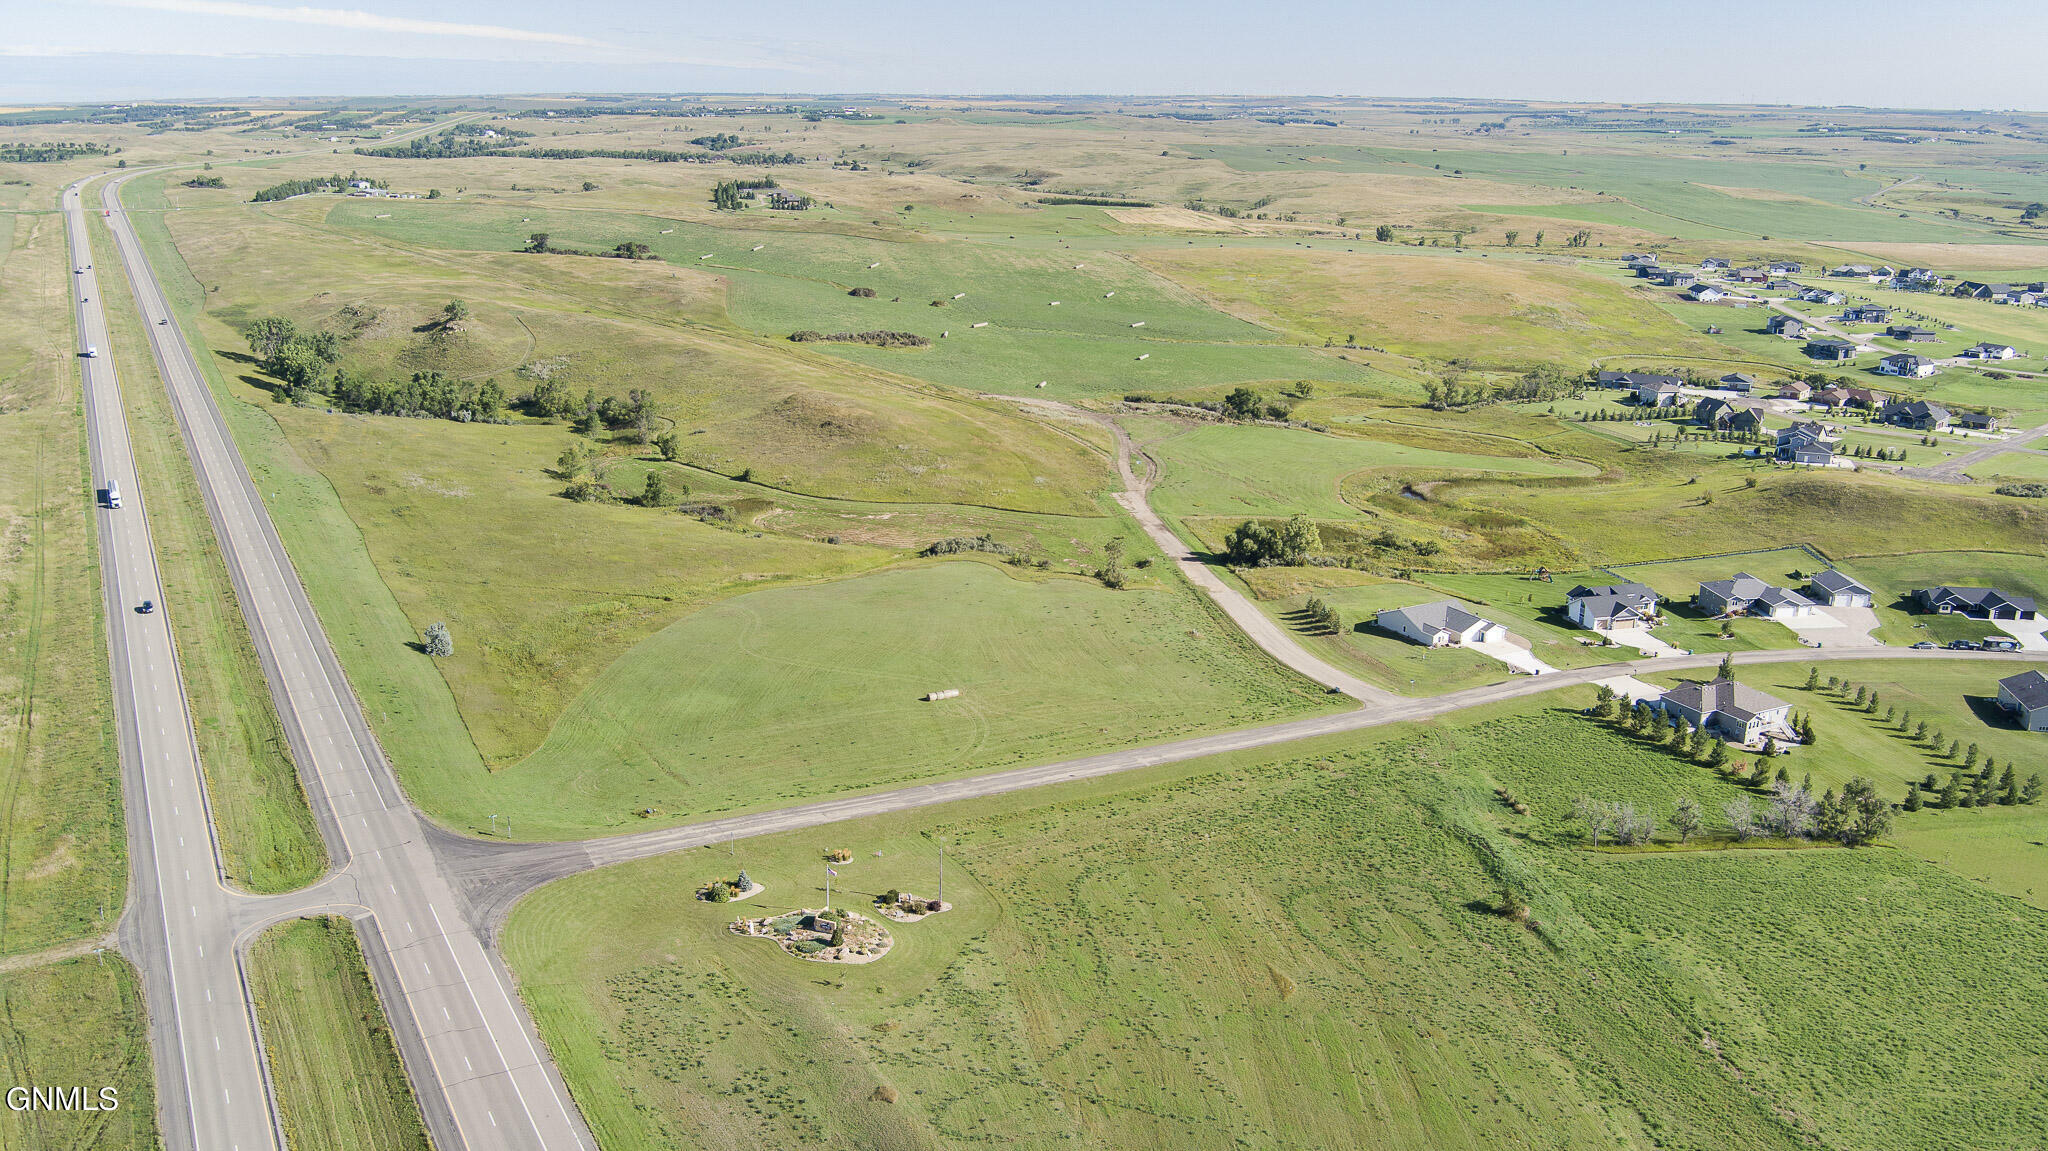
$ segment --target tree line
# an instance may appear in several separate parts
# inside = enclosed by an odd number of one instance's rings
[[[636,241],[623,241],[606,251],[593,251],[561,247],[553,244],[549,232],[531,233],[527,244],[519,252],[534,254],[555,254],[635,260],[660,260],[647,243]]]
[[[83,157],[110,155],[110,150],[102,145],[90,143],[60,142],[40,143],[0,143],[0,163],[36,163],[57,162]]]
[[[270,202],[326,190],[344,188],[357,181],[364,181],[377,188],[388,188],[388,181],[360,175],[352,170],[347,176],[333,175],[322,178],[310,178],[286,181],[259,190],[252,195],[251,202]]]

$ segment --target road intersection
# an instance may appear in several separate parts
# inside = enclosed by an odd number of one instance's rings
[[[594,1150],[596,1145],[538,1037],[492,942],[512,904],[539,885],[581,871],[708,844],[993,795],[1438,716],[1621,675],[1713,666],[1719,656],[1668,657],[1558,672],[1430,697],[1399,697],[1321,664],[1248,602],[1231,611],[1234,592],[1195,557],[1168,552],[1276,660],[1364,701],[1359,709],[1041,765],[823,801],[624,836],[563,843],[515,843],[456,836],[419,815],[404,796],[351,690],[119,200],[118,179],[100,190],[100,200],[241,606],[334,869],[315,886],[282,896],[248,896],[225,885],[172,637],[177,605],[164,602],[132,461],[108,328],[88,245],[83,181],[63,197],[76,267],[79,338],[103,354],[81,357],[94,476],[130,492],[128,508],[101,511],[99,528],[134,882],[118,940],[143,974],[156,1062],[162,1138],[173,1151],[283,1151],[283,1134],[242,969],[243,948],[265,926],[300,915],[331,912],[352,918],[427,1124],[440,1148]],[[1125,504],[1163,547],[1172,534],[1151,512],[1124,442]],[[1869,650],[1799,649],[1745,654],[1744,663],[1871,659]],[[2029,656],[1886,649],[1883,658],[2019,660]],[[144,598],[164,606],[150,615],[132,610]]]

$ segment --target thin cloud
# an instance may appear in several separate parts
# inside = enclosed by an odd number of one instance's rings
[[[610,49],[611,45],[581,36],[503,26],[436,21],[393,16],[352,9],[320,8],[306,6],[278,7],[225,0],[98,0],[104,5],[196,15],[267,20],[349,30],[444,36]]]

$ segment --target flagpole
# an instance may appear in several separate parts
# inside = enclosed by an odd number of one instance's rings
[[[939,864],[937,900],[943,908],[944,903],[943,896],[943,874],[944,852],[943,836],[939,836]]]
[[[829,915],[831,910],[830,905],[830,879],[833,873],[831,868],[828,863],[825,869],[826,871],[825,886],[825,911]]]

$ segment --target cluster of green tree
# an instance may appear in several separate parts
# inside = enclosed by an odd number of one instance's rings
[[[1681,719],[1674,723],[1659,710],[1642,701],[1632,703],[1602,684],[1597,689],[1593,713],[1596,718],[1610,721],[1621,732],[1667,750],[1674,755],[1718,768],[1726,764],[1728,754],[1725,742]],[[1774,755],[1778,749],[1774,742],[1766,744],[1765,755]]]
[[[1655,815],[1646,811],[1639,811],[1632,803],[1592,799],[1582,796],[1574,801],[1574,818],[1587,827],[1593,847],[1600,847],[1602,834],[1608,834],[1611,842],[1633,846],[1647,844],[1654,836],[1658,826]],[[1686,808],[1689,796],[1674,813],[1674,825],[1681,828],[1682,837],[1687,839],[1698,826],[1696,803]]]
[[[216,176],[198,175],[184,182],[184,186],[195,188],[212,188],[216,189],[225,187],[225,182],[222,177]]]
[[[265,317],[252,322],[245,330],[244,335],[262,371],[280,381],[285,386],[284,397],[293,402],[307,402],[316,383],[341,357],[340,338],[334,332],[301,330],[290,318]]]
[[[718,181],[712,190],[711,201],[715,209],[726,211],[739,211],[743,209],[745,200],[753,197],[742,188],[742,181]]]
[[[632,388],[624,399],[614,394],[599,399],[594,389],[588,389],[578,398],[560,380],[540,380],[530,393],[518,399],[516,404],[528,414],[542,419],[567,419],[576,433],[591,437],[601,430],[627,433],[626,438],[636,443],[661,442],[654,430],[660,419],[660,406],[651,393]],[[675,442],[671,438],[662,451],[665,459],[674,459]]]
[[[2003,774],[1993,783],[1994,763],[1974,742],[1966,747],[1939,729],[1932,729],[1925,719],[1916,720],[1910,710],[1887,704],[1880,723],[1926,749],[1933,756],[1962,764],[1960,772],[1953,772],[1949,784],[1940,788],[1935,806],[1945,808],[2038,803],[2043,791],[2042,776],[2035,772],[2023,786],[2018,782],[2013,764],[2008,760]],[[1849,710],[1875,717],[1882,699],[1876,691],[1831,674],[1822,685],[1817,668],[1810,668],[1805,687],[1808,691],[1825,692]],[[1903,807],[1910,811],[1921,810],[1921,791],[1937,792],[1936,776],[1930,772],[1918,787],[1909,788]]]
[[[1864,445],[1852,445],[1850,452],[1852,458],[1865,458],[1889,461],[1901,461],[1907,457],[1903,448],[1894,448],[1888,447],[1876,448]]]
[[[1306,514],[1297,513],[1278,525],[1270,521],[1249,520],[1227,533],[1224,541],[1228,560],[1232,565],[1259,567],[1296,565],[1322,548],[1319,528]]]
[[[659,259],[650,246],[640,241],[623,241],[607,251],[592,251],[555,246],[551,242],[550,233],[538,232],[530,234],[528,244],[519,251],[524,253],[541,254],[555,254],[635,260],[655,260]]]
[[[811,330],[798,330],[787,337],[794,342],[842,342],[861,343],[879,347],[925,347],[932,343],[931,339],[909,332],[885,330],[874,330],[855,333],[850,332],[822,333]]]
[[[363,176],[352,171],[347,175],[332,175],[328,177],[291,180],[258,190],[251,198],[251,202],[270,202],[322,191],[339,190],[357,182],[366,182],[376,188],[388,188],[388,182],[370,177]]]
[[[158,104],[108,105],[96,104],[57,109],[45,109],[0,113],[0,126],[23,126],[65,123],[135,123],[176,117],[206,116],[218,110],[204,107]]]
[[[1311,596],[1301,610],[1302,618],[1323,634],[1336,634],[1342,631],[1342,617],[1333,606],[1319,597]]]
[[[1580,230],[1571,234],[1567,239],[1566,244],[1567,248],[1584,248],[1589,246],[1592,237],[1590,231]]]
[[[950,537],[938,540],[920,550],[917,554],[922,557],[933,557],[974,552],[982,552],[1008,556],[1014,553],[1014,548],[995,540],[989,533],[974,537]]]
[[[1993,490],[1998,494],[2027,498],[2048,498],[2048,484],[2032,482],[2001,484]]]
[[[1291,415],[1291,408],[1283,402],[1266,400],[1260,392],[1247,386],[1238,386],[1221,401],[1194,401],[1192,406],[1238,420],[1254,420],[1258,419],[1287,420]]]
[[[491,132],[500,138],[511,139],[532,138],[532,133],[495,123],[471,122],[457,125],[442,134],[451,135],[486,137]]]
[[[1891,827],[1893,807],[1879,796],[1874,782],[1863,776],[1852,777],[1838,794],[1831,788],[1817,800],[1813,795],[1811,776],[1797,786],[1790,781],[1789,772],[1782,766],[1766,791],[1767,805],[1759,810],[1749,795],[1738,796],[1723,809],[1737,840],[1745,842],[1763,834],[1787,839],[1834,841],[1850,847],[1866,845],[1882,837]],[[1754,773],[1760,777],[1765,769],[1761,760]]]
[[[771,197],[768,201],[768,206],[771,210],[788,211],[805,211],[815,206],[816,201],[808,195],[783,195]]]
[[[720,133],[692,138],[690,144],[713,151],[725,151],[742,146],[744,142],[736,133]]]
[[[478,382],[456,378],[437,371],[414,372],[408,380],[378,380],[363,373],[337,369],[327,390],[337,407],[352,412],[422,418],[435,418],[463,422],[497,420],[507,404],[504,391],[494,378]]]
[[[1090,206],[1146,208],[1155,206],[1153,202],[1141,200],[1086,196],[1067,196],[1056,195],[1040,197],[1037,203],[1048,206]]]
[[[1555,365],[1544,364],[1533,367],[1516,379],[1505,383],[1469,382],[1453,371],[1425,382],[1426,403],[1433,411],[1460,410],[1483,404],[1506,402],[1549,401],[1580,394],[1584,384]]]
[[[27,143],[0,143],[0,163],[31,163],[56,162],[83,157],[110,155],[109,149],[102,145],[90,143],[56,142],[35,144]]]
[[[445,622],[435,622],[427,627],[423,634],[422,648],[429,656],[445,658],[454,655],[454,647],[451,634]]]
[[[802,164],[804,160],[792,152],[779,154],[760,152],[689,153],[656,149],[601,149],[523,148],[511,154],[531,158],[564,160],[594,158],[643,160],[660,163],[710,163],[722,161],[744,166],[769,166]]]
[[[1127,575],[1124,566],[1125,542],[1122,536],[1114,536],[1105,542],[1103,562],[1092,573],[1106,588],[1121,589],[1127,583]]]

